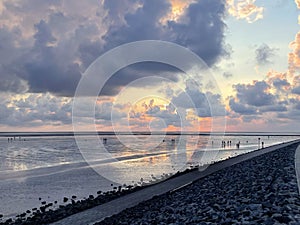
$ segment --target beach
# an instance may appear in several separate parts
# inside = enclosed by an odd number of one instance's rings
[[[55,209],[62,205],[69,204],[63,201],[64,197],[71,199],[73,195],[77,196],[76,201],[82,200],[90,195],[97,196],[98,191],[105,192],[124,184],[131,185],[141,185],[141,177],[146,184],[158,180],[165,174],[174,174],[191,166],[201,164],[210,164],[214,161],[223,160],[252,151],[258,148],[258,138],[265,142],[265,147],[297,139],[297,136],[283,136],[286,134],[258,133],[234,133],[224,137],[220,136],[196,135],[169,135],[165,136],[153,135],[150,142],[148,135],[126,135],[118,136],[105,134],[95,137],[88,135],[81,136],[86,147],[92,150],[92,161],[86,162],[78,148],[74,137],[68,133],[6,133],[0,135],[0,185],[1,199],[0,212],[3,216],[2,221],[16,216],[34,208],[41,208],[43,201],[54,203],[51,209]],[[97,145],[97,138],[107,140],[103,150],[108,151],[116,161],[104,161]],[[232,141],[232,146],[221,147],[221,140]],[[97,173],[90,165],[102,170]],[[238,150],[235,145],[239,140],[241,144]],[[9,137],[16,137],[14,141],[8,142]],[[105,174],[100,173],[105,170]]]
[[[58,205],[54,208],[55,204],[47,199],[43,205],[37,210],[29,213],[27,215],[34,215],[26,218],[26,213],[17,220],[11,220],[5,223],[5,220],[0,221],[4,224],[46,224],[57,221],[55,224],[90,224],[117,213],[117,216],[100,222],[106,224],[115,224],[116,221],[121,224],[134,224],[135,219],[137,224],[162,223],[172,223],[173,220],[179,224],[188,223],[194,223],[190,219],[195,217],[195,210],[202,215],[201,211],[214,215],[222,215],[216,218],[215,222],[221,218],[233,219],[233,217],[224,216],[223,209],[227,207],[230,212],[240,213],[245,210],[252,211],[256,206],[258,211],[264,209],[265,205],[262,203],[266,201],[262,196],[269,189],[265,187],[270,182],[275,185],[276,189],[273,195],[277,196],[278,186],[288,192],[290,196],[289,200],[292,202],[294,197],[298,201],[297,183],[294,176],[295,172],[293,159],[295,152],[296,145],[288,148],[280,148],[289,144],[280,144],[261,150],[251,151],[229,159],[218,162],[200,172],[198,168],[184,173],[178,173],[172,178],[154,185],[142,188],[138,186],[138,188],[129,190],[125,187],[120,191],[104,192],[91,195],[86,199],[81,199],[76,196],[72,200],[72,187],[69,191],[68,200],[65,204]],[[81,174],[83,179],[87,174],[88,168],[80,168],[75,172],[69,168],[71,170],[61,171],[61,177],[65,179],[71,175]],[[280,209],[273,219],[280,214],[284,217],[288,214],[291,218],[291,222],[297,221],[297,214],[291,206],[292,211],[286,212]],[[43,175],[32,178],[36,183],[42,179],[50,178],[57,179],[57,173],[48,174],[49,170],[47,168],[47,173]],[[284,165],[278,174],[284,177],[287,172],[290,177],[286,178],[272,180],[276,173],[280,165]],[[252,199],[252,193],[258,190],[254,188],[261,188],[261,195]],[[207,215],[201,219],[198,219],[196,225],[199,221],[208,222],[213,220]],[[130,197],[125,202],[129,203],[122,208],[120,203],[127,197]],[[241,203],[239,199],[244,199],[245,203],[241,209],[240,207]],[[190,211],[194,209],[192,218],[186,211]],[[264,151],[268,152],[261,156],[254,157]],[[281,183],[286,184],[286,179],[288,179],[288,186],[281,186]],[[141,218],[140,212],[144,210],[151,214],[143,213]],[[151,222],[153,218],[161,218],[157,221]],[[236,199],[230,199],[231,195],[236,196]],[[133,207],[122,212],[122,209]],[[272,152],[267,153],[273,149],[279,149]],[[74,165],[64,165],[72,168]],[[103,207],[104,213],[98,207]],[[250,214],[248,220],[253,220]],[[185,223],[182,219],[183,217],[187,219]],[[183,199],[190,199],[187,203]],[[111,208],[118,209],[117,211],[111,210]],[[165,212],[166,207],[171,207]],[[276,156],[278,151],[281,155]],[[269,154],[277,153],[274,156]],[[174,219],[170,220],[169,215]],[[83,210],[83,214],[78,213]],[[247,208],[249,204],[251,209]],[[110,210],[104,207],[110,207]],[[270,157],[275,160],[270,160]],[[178,215],[183,215],[182,218]]]
[[[299,144],[294,144],[240,163],[212,174],[181,189],[174,192],[155,197],[148,201],[143,202],[132,208],[124,210],[123,212],[97,223],[97,225],[112,224],[300,224],[300,201],[295,170],[294,158],[296,149]]]

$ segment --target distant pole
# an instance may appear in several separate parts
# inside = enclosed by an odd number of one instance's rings
[[[258,138],[258,149],[260,149],[260,138]]]

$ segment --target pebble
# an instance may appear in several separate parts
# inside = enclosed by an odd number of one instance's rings
[[[297,145],[292,145],[251,159],[227,168],[210,175],[190,185],[169,194],[141,203],[137,206],[124,211],[95,224],[98,225],[121,224],[223,224],[247,224],[251,225],[260,224],[300,224],[300,197],[298,193],[294,165],[294,156]],[[145,213],[140,213],[146,209]],[[155,217],[155,223],[152,222]]]

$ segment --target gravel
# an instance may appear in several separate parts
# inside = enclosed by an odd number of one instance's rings
[[[143,202],[136,206],[125,210],[117,215],[107,218],[95,225],[131,224],[214,224],[300,224],[300,197],[298,191],[294,162],[295,151],[298,144],[293,145],[283,148],[274,151],[251,159],[219,171],[193,183],[192,184],[174,192],[155,197],[148,201]]]

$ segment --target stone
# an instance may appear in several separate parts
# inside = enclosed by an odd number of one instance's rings
[[[283,216],[282,214],[276,213],[277,214],[273,214],[272,218],[273,218],[279,222],[284,224],[288,224],[291,220],[292,221],[288,216]]]

